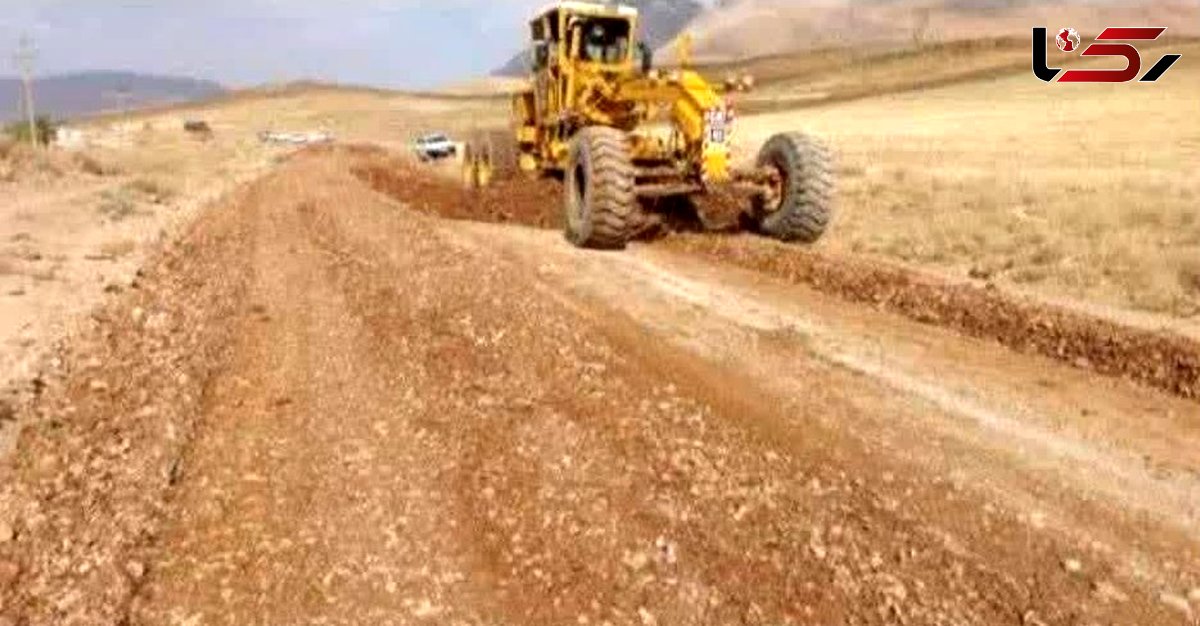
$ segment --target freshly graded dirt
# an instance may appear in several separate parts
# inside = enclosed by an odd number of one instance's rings
[[[450,177],[430,175],[429,169],[420,167],[407,160],[389,156],[385,153],[366,149],[359,149],[355,152],[363,158],[351,168],[354,175],[377,191],[399,199],[412,209],[452,219],[521,224],[545,228],[558,228],[562,225],[561,187],[557,182],[545,179],[537,180],[518,177],[498,178],[494,184],[484,188],[468,190]]]
[[[1131,380],[1189,399],[1200,400],[1200,341],[1170,333],[1141,329],[996,290],[993,286],[972,281],[950,282],[897,265],[810,251],[802,247],[777,244],[754,236],[734,237],[679,233],[660,242],[666,247],[723,263],[763,272],[853,302],[897,313],[923,323],[945,327],[974,337],[994,341],[1018,351],[1057,359],[1073,366]],[[509,179],[483,190],[465,191],[448,179],[375,151],[362,151],[364,161],[353,168],[354,173],[378,191],[400,199],[412,197],[411,205],[419,210],[454,219],[521,224],[546,228],[561,228],[561,187],[553,180]]]
[[[976,337],[992,340],[1017,350],[1058,359],[1078,367],[1129,379],[1187,398],[1200,400],[1200,342],[1186,337],[1130,328],[1119,324],[1003,293],[987,285],[968,283],[950,284],[903,268],[824,255],[743,238],[720,238],[693,236],[673,239],[670,244],[673,248],[699,254],[722,262],[762,271],[852,301],[901,314],[915,320],[952,329]]]
[[[653,245],[604,255],[574,250],[554,231],[440,219],[442,201],[421,176],[384,177],[362,166],[379,155],[337,149],[305,152],[208,211],[180,243],[163,252],[41,380],[39,396],[18,409],[28,425],[0,473],[0,624],[626,624],[1188,624],[1200,610],[1200,504],[1200,409],[1191,401],[1038,356],[1029,356],[782,280]],[[538,222],[515,188],[462,206],[455,217]]]

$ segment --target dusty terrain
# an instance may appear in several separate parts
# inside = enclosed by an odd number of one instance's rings
[[[365,141],[399,149],[422,129],[408,117],[396,115],[397,109],[455,133],[471,130],[458,116],[487,106],[487,113],[473,118],[493,125],[504,113],[489,102],[445,101],[365,90],[352,91],[310,86],[302,89],[254,92],[204,106],[171,107],[161,111],[89,120],[75,126],[87,136],[86,146],[34,156],[25,146],[0,145],[0,409],[24,393],[53,345],[74,332],[92,308],[125,287],[150,253],[195,219],[198,210],[240,184],[257,177],[294,148],[262,144],[255,135],[262,130],[290,132],[329,130],[339,139]],[[184,120],[206,120],[215,132],[205,141],[182,132]],[[11,446],[11,429],[0,428],[0,452]]]
[[[0,403],[8,403],[36,372],[41,358],[62,336],[73,333],[77,321],[107,296],[121,291],[152,249],[193,220],[197,210],[239,182],[258,176],[271,164],[270,150],[245,151],[234,141],[199,142],[187,137],[174,125],[115,132],[107,129],[96,132],[97,146],[86,150],[34,154],[25,146],[14,147],[0,162],[0,234]],[[0,451],[7,448],[9,434],[0,429]]]
[[[253,94],[205,107],[148,113],[141,148],[116,146],[95,152],[117,170],[93,175],[76,161],[61,176],[24,178],[7,189],[22,202],[26,237],[7,236],[8,251],[36,242],[56,276],[2,309],[7,328],[44,327],[37,341],[4,353],[37,366],[3,372],[16,382],[0,413],[0,436],[16,437],[0,465],[0,625],[413,624],[1195,624],[1200,618],[1200,354],[1189,282],[1198,123],[1178,103],[1194,101],[1196,69],[1184,66],[1149,94],[1106,87],[1056,93],[1017,74],[746,117],[738,140],[751,147],[774,127],[810,128],[839,146],[843,185],[842,218],[815,249],[796,249],[742,235],[677,233],[615,255],[575,251],[557,233],[559,188],[552,182],[507,181],[479,195],[459,190],[445,173],[416,167],[401,156],[406,140],[428,128],[460,134],[504,121],[501,102],[320,88]],[[294,152],[261,146],[253,134],[267,130],[330,129],[345,145]],[[214,142],[195,145],[175,131],[183,118],[209,119]],[[123,220],[97,219],[98,206],[125,196],[131,209]],[[33,281],[40,261],[27,254],[11,281]]]
[[[352,172],[374,153],[325,150],[300,155],[205,213],[182,241],[159,254],[135,287],[96,315],[85,339],[61,355],[59,374],[48,378],[0,490],[4,615],[33,624],[454,623],[1187,623],[1200,582],[1196,552],[1200,470],[1193,450],[1200,417],[1196,404],[862,308],[797,287],[650,246],[615,256],[574,251],[553,231],[439,220],[376,193]]]

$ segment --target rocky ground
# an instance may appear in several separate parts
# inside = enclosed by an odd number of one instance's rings
[[[1006,348],[1003,335],[909,314],[904,306],[875,306],[785,272],[766,272],[679,239],[609,255],[576,251],[552,230],[442,219],[446,206],[467,206],[491,222],[536,221],[553,192],[514,186],[501,198],[439,200],[437,183],[414,173],[388,178],[372,151],[335,149],[303,153],[204,212],[187,234],[157,254],[54,359],[16,411],[26,427],[0,470],[0,624],[1010,624],[1189,624],[1200,615],[1200,408],[1190,390],[1136,372],[1158,368],[1186,382],[1192,343],[1179,342],[1177,360],[1129,371],[1104,369],[1105,353]],[[1094,344],[1069,331],[1067,346]]]
[[[48,148],[36,153],[23,144],[6,149],[0,139],[0,412],[29,391],[28,381],[63,339],[83,330],[77,322],[105,300],[118,296],[122,287],[163,243],[176,239],[203,208],[240,182],[259,177],[282,150],[247,144],[229,136],[205,142],[184,135],[179,124],[156,123],[132,133],[94,131],[95,140],[113,141],[117,147]],[[13,444],[5,429],[0,427],[0,457]]]

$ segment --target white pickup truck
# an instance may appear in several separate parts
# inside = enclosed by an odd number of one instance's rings
[[[457,152],[457,145],[446,134],[435,133],[422,136],[415,141],[413,148],[416,155],[422,161],[434,161],[455,156]]]

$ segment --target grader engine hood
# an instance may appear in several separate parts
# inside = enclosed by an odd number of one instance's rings
[[[700,74],[690,70],[675,70],[666,75],[653,75],[623,83],[618,94],[619,99],[665,105],[669,107],[675,127],[682,137],[690,154],[699,159],[701,176],[705,183],[724,183],[730,181],[730,141],[733,131],[733,114],[727,103]]]

